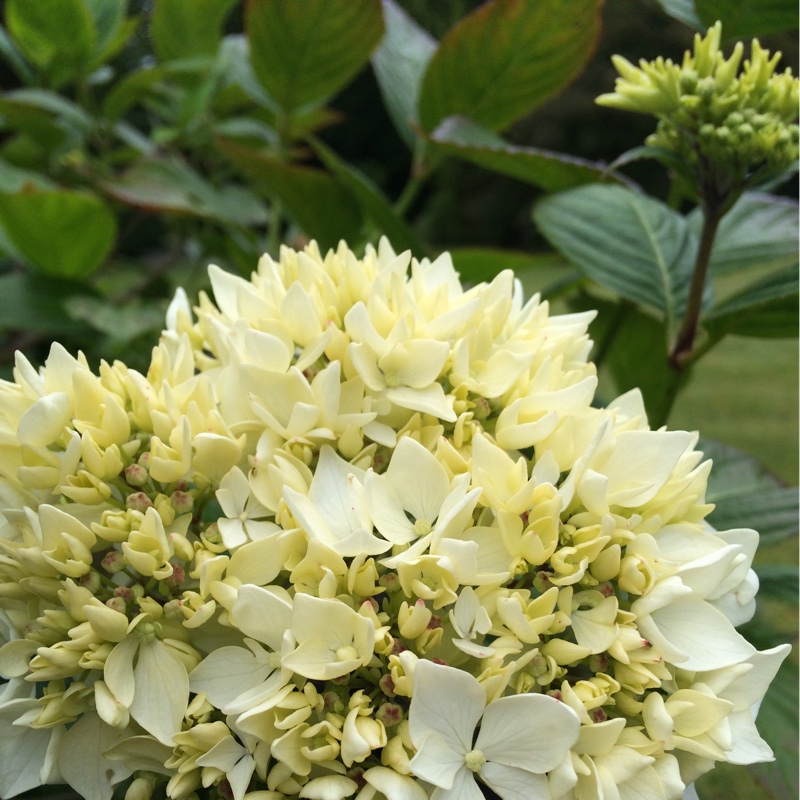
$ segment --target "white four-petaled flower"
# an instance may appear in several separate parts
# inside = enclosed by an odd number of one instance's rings
[[[462,670],[420,660],[414,668],[414,688],[409,716],[410,734],[417,752],[410,764],[411,773],[436,786],[430,800],[484,800],[476,781],[477,776],[504,800],[547,800],[550,795],[545,774],[569,757],[569,749],[577,740],[580,724],[577,716],[570,708],[551,697],[538,694],[527,694],[504,697],[487,704],[484,691],[477,679]]]

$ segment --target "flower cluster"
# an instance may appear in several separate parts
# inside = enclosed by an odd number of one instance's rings
[[[758,653],[734,628],[753,614],[756,580],[750,567],[758,535],[752,530],[713,531],[704,522],[707,472],[693,433],[649,429],[639,393],[630,392],[603,408],[592,407],[596,381],[586,329],[592,314],[552,316],[537,295],[525,303],[511,272],[464,291],[447,254],[432,262],[395,254],[385,240],[359,260],[344,244],[323,257],[313,243],[302,252],[284,249],[278,262],[264,256],[250,281],[210,268],[215,304],[203,295],[194,311],[179,292],[146,374],[104,362],[97,373],[56,344],[40,370],[18,355],[14,381],[0,384],[0,672],[0,794],[4,799],[45,782],[66,782],[89,800],[110,800],[115,786],[125,784],[127,800],[194,798],[364,800],[481,800],[486,785],[505,800],[607,796],[673,798],[718,760],[744,764],[772,758],[754,725],[751,707],[762,697],[789,646]]]
[[[727,60],[720,49],[721,26],[719,22],[703,37],[695,36],[693,52],[686,52],[680,65],[662,57],[650,62],[642,60],[638,69],[619,54],[611,58],[619,74],[614,93],[602,95],[596,100],[599,104],[627,110],[657,115],[659,122],[657,130],[648,140],[648,144],[670,151],[697,169],[713,170],[719,183],[739,185],[761,170],[772,174],[781,172],[795,163],[798,157],[798,81],[787,68],[781,75],[774,72],[782,54],[765,51],[756,39],[752,42],[750,59],[739,69],[744,52],[742,43],[738,42]]]

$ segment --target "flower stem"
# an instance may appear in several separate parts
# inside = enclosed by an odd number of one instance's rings
[[[714,198],[704,198],[702,204],[703,224],[685,315],[669,357],[670,364],[676,371],[682,371],[687,360],[691,355],[700,317],[703,295],[709,268],[711,254],[717,230],[724,211],[724,203]]]

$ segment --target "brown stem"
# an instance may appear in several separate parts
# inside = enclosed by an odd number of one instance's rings
[[[715,236],[723,213],[724,203],[715,199],[704,199],[702,205],[703,225],[684,318],[669,357],[670,365],[680,372],[691,353],[699,322],[703,297]]]

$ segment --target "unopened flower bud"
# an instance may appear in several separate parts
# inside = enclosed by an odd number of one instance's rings
[[[170,503],[177,514],[183,514],[191,512],[193,508],[194,499],[191,494],[183,491],[174,491],[170,497]]]
[[[182,566],[173,564],[173,571],[164,581],[168,586],[172,587],[181,585],[185,579],[185,572]]]
[[[128,602],[132,602],[135,598],[134,592],[130,586],[118,586],[113,590],[112,595],[115,597],[119,597]]]
[[[99,573],[94,570],[90,570],[90,571],[81,576],[77,581],[78,585],[86,588],[94,594],[95,594],[99,591],[102,582]]]
[[[148,778],[136,778],[128,788],[125,794],[124,800],[150,800],[155,789],[155,781]]]
[[[387,673],[383,675],[379,681],[379,687],[384,694],[388,697],[395,697],[394,682],[391,675]]]
[[[388,593],[393,594],[400,590],[401,588],[400,580],[397,574],[393,572],[388,572],[381,576],[378,581],[379,585],[385,587]]]
[[[553,573],[543,571],[539,571],[534,577],[533,582],[533,586],[541,595],[554,585],[550,581],[550,579],[553,575]]]
[[[182,623],[185,619],[182,609],[183,601],[178,597],[167,602],[163,607],[164,616],[168,619]]]
[[[597,673],[603,673],[607,672],[609,665],[609,657],[604,653],[590,655],[589,661],[589,667],[592,672]]]
[[[145,468],[139,464],[132,464],[124,469],[125,480],[129,485],[138,487],[146,484],[149,478],[149,474]]]
[[[129,509],[142,512],[146,511],[146,509],[153,506],[152,500],[143,492],[138,492],[128,496],[126,500],[126,504]]]
[[[126,610],[126,604],[125,600],[121,597],[113,596],[107,600],[106,599],[105,605],[114,610],[120,613],[125,614]]]
[[[116,574],[125,568],[126,562],[123,554],[116,550],[112,550],[105,554],[101,562],[102,567],[108,574]]]
[[[400,723],[404,718],[402,706],[392,703],[383,703],[378,709],[375,715],[376,719],[382,723],[386,727],[391,727]]]

